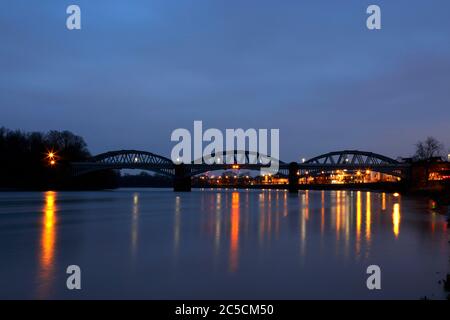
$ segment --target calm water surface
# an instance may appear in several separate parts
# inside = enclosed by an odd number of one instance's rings
[[[205,299],[224,298],[241,299],[364,298],[444,298],[443,286],[438,283],[448,271],[449,251],[447,219],[429,200],[384,193],[345,191],[301,191],[295,196],[283,191],[254,190],[250,191],[216,190],[194,191],[190,193],[175,193],[170,190],[123,189],[114,191],[88,192],[52,192],[0,193],[0,298],[94,298]],[[80,265],[82,272],[82,288],[79,292],[66,290],[66,267],[73,264]],[[369,291],[366,287],[366,267],[372,264],[380,265],[382,273],[382,291]]]

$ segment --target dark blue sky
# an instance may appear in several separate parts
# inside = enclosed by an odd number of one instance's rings
[[[450,147],[450,0],[333,1],[197,0],[190,1],[148,0],[39,0],[2,0],[0,14],[0,126],[30,130],[67,129],[83,136],[93,153],[122,148],[143,149],[170,156],[170,133],[178,127],[191,128],[194,120],[203,120],[205,127],[230,128],[280,128],[281,159],[288,161],[345,148],[352,148],[382,153],[393,157],[412,154],[416,140],[432,135]],[[82,9],[82,31],[69,31],[65,28],[66,6],[77,3]],[[369,4],[381,5],[383,29],[375,32],[365,29],[366,9]]]

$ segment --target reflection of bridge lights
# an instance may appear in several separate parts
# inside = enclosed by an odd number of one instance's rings
[[[396,238],[398,237],[400,230],[400,221],[401,217],[400,210],[400,205],[397,203],[395,203],[393,207],[393,213],[392,217],[393,225],[393,231]]]
[[[362,215],[362,208],[361,191],[358,191],[357,193],[356,212],[356,231],[357,241],[357,245],[359,248],[360,235],[361,235]]]
[[[371,193],[369,192],[367,192],[366,197],[366,237],[367,241],[370,241],[371,235]]]
[[[395,197],[399,197],[399,193],[394,193],[393,196]]]
[[[138,235],[139,227],[138,229],[139,208],[139,194],[134,192],[133,197],[132,217],[131,228],[131,248],[133,257],[135,256],[137,247],[138,239]]]
[[[240,230],[240,211],[239,200],[240,194],[237,192],[233,192],[232,195],[231,206],[230,229],[230,257],[229,263],[230,271],[233,272],[237,271],[238,263],[239,236]]]
[[[181,225],[181,200],[180,196],[176,196],[175,199],[175,206],[174,229],[173,233],[174,239],[173,243],[174,245],[174,253],[177,254],[178,252],[179,245],[180,241]]]

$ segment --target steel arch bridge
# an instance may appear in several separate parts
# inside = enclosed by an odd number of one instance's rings
[[[95,156],[84,162],[72,162],[73,174],[76,176],[85,174],[90,172],[111,169],[139,169],[152,171],[170,177],[174,177],[177,164],[165,157],[150,152],[134,150],[120,150],[103,153]],[[240,169],[257,170],[270,166],[270,161],[277,160],[279,163],[280,170],[284,170],[286,174],[288,168],[286,163],[257,152],[241,151],[236,150],[232,151],[224,151],[223,153],[213,154],[196,160],[189,164],[185,164],[185,175],[192,176],[210,171],[231,169],[237,164]]]
[[[205,157],[195,160],[190,164],[191,168],[190,175],[192,176],[204,173],[209,171],[233,169],[233,166],[238,166],[238,169],[255,170],[261,170],[263,167],[269,170],[271,161],[277,161],[278,163],[279,172],[288,173],[288,164],[275,158],[257,152],[238,150],[234,150],[232,151],[225,151],[218,153],[213,153]]]
[[[303,163],[308,164],[329,164],[336,165],[345,164],[368,165],[396,164],[399,164],[399,162],[391,158],[375,153],[356,150],[345,150],[341,151],[337,151],[324,154],[320,155],[309,160]]]
[[[310,159],[302,163],[288,163],[279,160],[279,175],[289,175],[291,164],[295,164],[299,175],[305,175],[307,171],[310,176],[323,171],[327,172],[337,170],[369,170],[405,178],[409,165],[376,153],[356,150],[344,150],[327,153]],[[136,169],[147,170],[171,177],[177,176],[175,169],[180,166],[168,158],[150,152],[134,150],[119,150],[99,154],[86,161],[72,163],[73,175],[80,175],[95,171],[111,169]],[[209,171],[233,169],[233,165],[238,165],[239,169],[256,170],[270,166],[270,161],[275,159],[257,152],[241,151],[236,150],[203,157],[189,164],[184,164],[183,176],[189,177]]]
[[[300,175],[305,175],[306,171],[308,174],[313,175],[323,171],[328,172],[338,170],[369,170],[399,177],[405,177],[408,165],[393,159],[377,153],[355,150],[344,150],[323,154],[310,159],[299,165]]]
[[[80,175],[95,171],[113,169],[134,169],[149,170],[167,176],[174,176],[174,166],[172,161],[167,158],[150,152],[134,150],[119,150],[104,153],[97,155],[86,161],[82,162],[74,162],[72,165],[74,175]]]

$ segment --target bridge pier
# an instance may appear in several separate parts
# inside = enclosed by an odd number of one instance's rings
[[[289,168],[288,183],[289,183],[288,187],[288,191],[291,193],[297,193],[299,189],[298,176],[299,167],[298,163],[294,162],[292,162],[289,164]]]
[[[177,164],[179,165],[175,165],[175,170],[174,183],[173,188],[175,192],[190,192],[191,190],[191,184],[190,169],[184,164]]]

